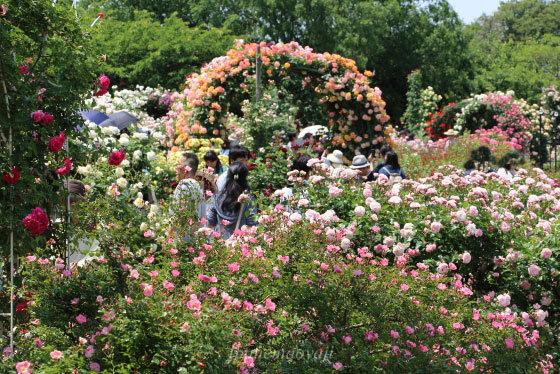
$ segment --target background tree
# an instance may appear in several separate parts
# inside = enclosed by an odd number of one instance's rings
[[[543,87],[553,85],[560,85],[560,17],[560,1],[530,0],[502,2],[499,9],[491,16],[483,16],[466,28],[467,35],[470,39],[470,51],[476,71],[476,75],[473,86],[476,92],[493,91],[497,90],[506,91],[513,88],[517,95],[535,101],[539,98]]]
[[[186,76],[194,71],[198,71],[201,66],[215,57],[224,54],[232,45],[235,38],[230,31],[224,28],[215,28],[207,29],[199,27],[191,27],[174,13],[166,17],[162,23],[151,14],[145,11],[134,11],[131,19],[124,21],[112,16],[117,12],[109,11],[103,22],[99,24],[93,37],[95,45],[107,56],[106,71],[116,83],[133,86],[137,84],[155,87],[159,85],[167,88],[178,89],[180,84],[184,82]],[[94,10],[87,13],[97,14]]]

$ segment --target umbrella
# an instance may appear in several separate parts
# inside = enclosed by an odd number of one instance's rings
[[[320,133],[324,134],[328,133],[328,128],[324,126],[320,125],[313,125],[315,126],[310,126],[305,128],[299,133],[298,138],[302,138],[307,134],[316,135]]]
[[[128,127],[131,124],[140,120],[136,117],[125,111],[120,111],[109,115],[109,117],[113,124],[109,124],[105,125],[106,126],[115,126],[121,130],[121,131]],[[106,122],[104,122],[99,126],[104,126],[104,124]]]
[[[105,121],[109,119],[109,117],[103,113],[95,110],[81,110],[83,111],[79,111],[79,114],[86,120],[94,123],[98,125]]]

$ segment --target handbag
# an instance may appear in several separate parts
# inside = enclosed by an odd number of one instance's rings
[[[243,202],[240,207],[239,213],[235,229],[238,230],[240,225],[241,219],[241,217],[243,213],[244,208],[246,203],[244,202]]]

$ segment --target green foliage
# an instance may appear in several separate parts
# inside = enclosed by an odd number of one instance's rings
[[[423,131],[422,125],[425,119],[422,112],[423,104],[420,96],[422,88],[422,73],[419,71],[414,71],[409,75],[408,80],[409,89],[406,94],[407,102],[407,107],[402,119],[402,120],[407,128],[417,133],[421,130]]]
[[[98,70],[99,58],[95,53],[88,34],[82,29],[69,1],[60,1],[55,7],[51,0],[5,0],[7,14],[0,16],[0,43],[2,50],[0,57],[0,121],[2,125],[0,132],[0,174],[3,175],[15,167],[20,171],[20,180],[11,186],[0,179],[0,256],[8,255],[8,227],[13,224],[16,241],[16,256],[33,251],[36,246],[43,247],[45,236],[33,237],[21,224],[23,218],[35,207],[42,207],[53,222],[46,234],[57,239],[53,247],[59,250],[64,241],[62,224],[54,224],[55,215],[60,215],[64,196],[62,192],[62,178],[57,178],[56,169],[62,167],[66,152],[50,153],[47,148],[50,138],[64,132],[67,139],[76,136],[75,127],[83,122],[76,112],[83,107],[84,100],[96,90],[94,70]],[[30,115],[39,109],[52,115],[54,119],[50,125],[34,122]],[[10,134],[14,153],[9,152]]]
[[[170,14],[161,23],[146,11],[135,11],[131,19],[124,21],[118,19],[116,11],[109,11],[105,16],[95,27],[93,38],[94,43],[107,57],[107,74],[114,78],[114,82],[120,85],[139,85],[155,87],[159,85],[169,88],[177,88],[184,80],[187,75],[199,69],[205,63],[226,52],[235,38],[229,30],[222,28],[214,28],[208,29],[190,26],[174,14]],[[88,10],[87,14],[94,15],[94,10]]]
[[[494,91],[499,90],[506,91],[512,89],[519,95],[533,101],[537,101],[543,87],[560,84],[560,23],[557,16],[560,12],[560,4],[557,0],[549,2],[541,0],[524,0],[518,1],[503,2],[498,10],[491,16],[481,18],[467,27],[466,32],[471,40],[469,46],[476,71],[476,76],[473,85],[475,92]]]

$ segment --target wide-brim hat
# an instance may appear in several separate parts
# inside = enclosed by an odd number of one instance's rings
[[[352,165],[349,167],[352,169],[361,169],[369,166],[369,164],[365,156],[363,155],[358,155],[353,158]]]
[[[328,154],[326,158],[332,163],[339,164],[344,164],[343,155],[343,153],[339,150],[334,150],[332,153]]]
[[[447,131],[443,133],[443,135],[450,136],[457,136],[459,134],[458,131],[451,129],[447,130]]]

